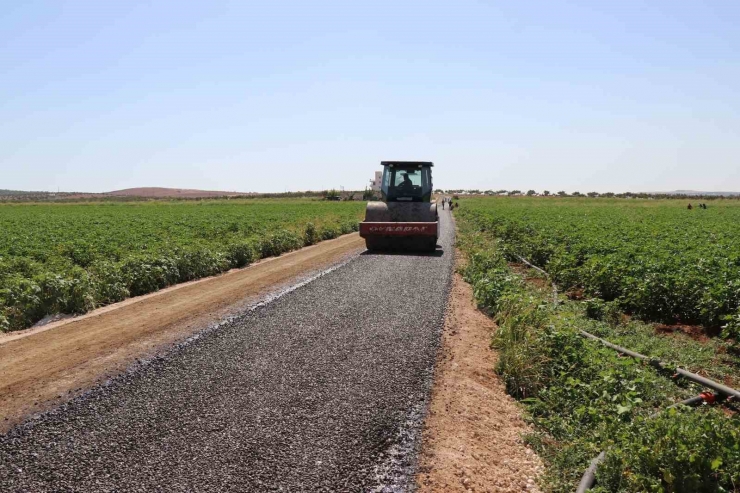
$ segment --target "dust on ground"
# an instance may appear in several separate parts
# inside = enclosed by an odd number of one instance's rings
[[[507,394],[504,385],[494,372],[496,353],[490,347],[491,335],[497,329],[492,320],[475,308],[472,289],[456,272],[454,279],[430,405],[422,436],[422,447],[416,481],[419,493],[442,492],[538,492],[537,477],[543,468],[540,458],[522,442],[522,434],[530,430],[523,419],[521,406]]]

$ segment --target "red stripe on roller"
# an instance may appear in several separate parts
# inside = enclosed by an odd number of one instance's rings
[[[360,237],[375,236],[437,236],[438,222],[360,222]]]

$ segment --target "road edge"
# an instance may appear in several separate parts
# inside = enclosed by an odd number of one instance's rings
[[[524,409],[506,393],[505,386],[494,372],[496,353],[490,346],[491,336],[496,327],[493,321],[475,307],[471,286],[466,283],[458,272],[454,272],[440,348],[438,354],[430,400],[421,436],[421,444],[415,481],[416,491],[422,493],[484,491],[539,491],[536,481],[543,468],[540,458],[523,443],[522,435],[531,430],[524,420]],[[456,249],[455,262],[456,268],[460,267],[461,255]]]

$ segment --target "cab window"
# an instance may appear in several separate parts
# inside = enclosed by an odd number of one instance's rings
[[[421,170],[415,170],[399,169],[393,171],[393,186],[397,188],[399,187],[403,188],[416,187],[420,187],[422,184]]]

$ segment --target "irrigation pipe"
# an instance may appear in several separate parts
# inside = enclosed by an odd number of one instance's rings
[[[541,268],[531,263],[521,256],[517,254],[515,255],[521,262],[545,275],[552,285],[553,293],[553,304],[556,305],[558,304],[557,292],[557,287],[555,283],[547,272]]]
[[[671,371],[703,386],[711,389],[726,397],[733,397],[740,402],[740,391],[729,387],[678,367],[673,368],[660,361],[611,343],[604,339],[598,337],[583,330],[579,330],[580,335],[601,343],[603,345],[633,358],[645,361],[652,366],[660,370]],[[553,289],[553,303],[557,305],[557,287],[547,272],[541,268],[536,266],[519,255],[515,255],[520,261],[542,273],[551,281]]]
[[[666,409],[670,409],[675,408],[681,405],[688,406],[695,406],[700,404],[704,402],[713,403],[718,401],[717,397],[713,394],[707,394],[703,393],[701,394],[684,400],[680,402],[667,407]]]
[[[740,401],[740,391],[680,368],[673,368],[658,360],[616,345],[583,330],[579,330],[580,335],[598,342],[618,352],[643,361],[660,370],[671,371],[687,379],[717,392],[717,396],[705,393],[692,397],[670,406],[666,409],[676,408],[680,405],[694,406],[706,401],[712,403],[716,400],[722,400],[729,398]],[[575,493],[584,493],[592,488],[595,482],[595,476],[598,465],[603,461],[606,451],[602,451],[597,457],[593,459],[584,474]],[[553,288],[553,303],[557,306],[557,286],[547,272],[528,261],[521,256],[514,254],[521,262],[545,275],[551,283]],[[653,417],[660,413],[656,413]]]
[[[686,405],[690,406],[697,405],[704,401],[712,402],[716,399],[722,400],[726,398],[733,398],[740,401],[740,391],[680,368],[672,368],[657,359],[653,359],[641,354],[616,345],[583,330],[579,330],[580,334],[585,337],[601,343],[605,346],[634,358],[648,362],[652,366],[661,370],[669,370],[705,387],[715,390],[720,395],[702,394],[685,400],[670,406],[666,409],[674,408],[680,405]],[[599,463],[603,460],[605,452],[602,452],[599,456],[592,461],[589,467],[585,472],[577,489],[577,493],[583,493],[589,490],[595,484],[595,474]]]
[[[734,389],[681,368],[673,368],[656,359],[634,352],[622,347],[618,346],[585,331],[579,329],[579,333],[583,336],[599,342],[605,346],[632,357],[638,359],[648,362],[652,366],[661,370],[671,371],[705,387],[712,389],[724,396],[728,397],[732,396],[736,399],[740,400],[740,391]]]
[[[729,387],[681,368],[671,368],[660,361],[622,347],[615,345],[604,339],[598,337],[583,330],[579,330],[580,335],[601,343],[605,346],[634,358],[648,362],[652,366],[661,370],[670,370],[694,382],[714,390],[720,394],[727,397],[733,396],[735,399],[740,400],[740,391]],[[547,272],[541,268],[536,266],[520,256],[516,255],[522,262],[542,273],[551,281],[553,288],[553,302],[557,305],[557,287]]]
[[[598,456],[591,461],[590,465],[584,474],[582,478],[576,491],[576,493],[584,493],[590,489],[595,482],[595,474],[598,466],[603,460],[605,456],[605,451],[602,451]]]
[[[602,451],[599,455],[592,460],[589,466],[584,473],[576,491],[576,493],[584,493],[590,490],[596,482],[596,471],[600,463],[604,460],[606,451]],[[664,411],[673,408],[675,408],[681,405],[690,406],[696,406],[704,402],[714,403],[716,398],[718,397],[713,394],[702,393],[702,394],[684,400],[667,407]],[[650,416],[650,418],[656,417],[663,412],[663,411],[660,411]]]

